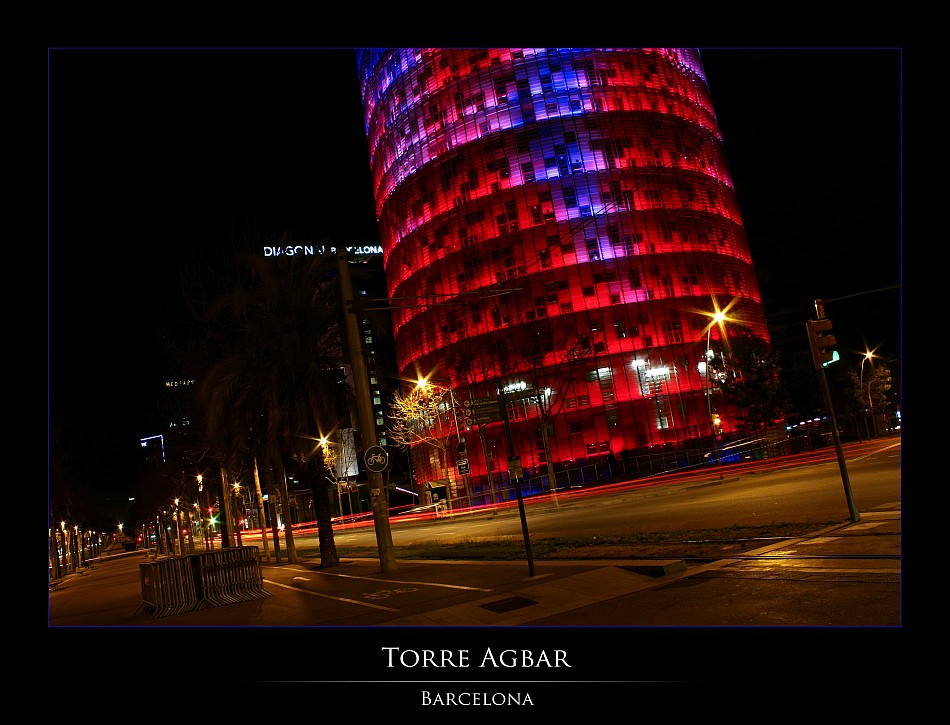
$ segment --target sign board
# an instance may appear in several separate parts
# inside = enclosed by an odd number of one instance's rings
[[[385,450],[380,446],[370,446],[366,451],[364,455],[364,460],[369,471],[376,472],[382,472],[388,464],[388,455]]]
[[[470,470],[469,461],[466,459],[461,459],[457,461],[458,471],[459,475],[466,475],[470,474]]]
[[[520,457],[516,456],[508,458],[508,469],[510,478],[513,479],[517,478],[519,479],[523,478],[523,469],[521,463]]]
[[[488,397],[490,398],[471,399],[463,401],[464,421],[466,427],[470,427],[474,425],[501,421],[502,419],[497,397]]]

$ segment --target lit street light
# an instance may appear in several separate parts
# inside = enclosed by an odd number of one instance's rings
[[[233,521],[236,534],[236,543],[239,548],[243,546],[241,530],[243,523],[243,517],[239,513],[240,509],[238,506],[239,501],[243,503],[243,499],[240,495],[240,491],[241,487],[239,482],[235,481],[233,485],[234,509],[233,514]]]
[[[862,358],[859,379],[859,391],[863,399],[864,392],[863,381],[864,362],[869,362],[873,373],[873,358],[876,357],[873,350],[868,351],[866,350]],[[872,397],[871,394],[871,375],[869,375],[869,380],[867,392],[868,408],[871,418],[872,424],[875,429],[875,435],[877,434],[876,425],[874,418]],[[865,421],[866,431],[870,438],[870,433],[867,427],[867,418],[865,415]]]
[[[203,516],[199,517],[204,540],[205,550],[208,551],[213,550],[213,531],[211,515],[212,515],[212,510],[209,504],[208,497],[203,488],[203,474],[197,474],[196,478],[198,487],[199,497],[201,500],[201,506],[207,509],[208,515],[207,519]]]
[[[707,336],[705,354],[705,378],[704,382],[708,421],[712,437],[712,453],[714,460],[718,461],[718,447],[716,443],[717,430],[713,413],[711,397],[711,362],[714,356],[711,347],[711,331],[717,325],[720,330],[720,339],[724,338],[725,330],[724,325],[727,320],[726,313],[730,305],[720,310],[714,298],[713,302],[714,312],[710,315],[711,319],[707,327]]]

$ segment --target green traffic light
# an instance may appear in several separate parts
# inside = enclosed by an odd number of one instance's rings
[[[831,364],[835,362],[839,361],[840,357],[838,351],[832,351],[832,356],[831,360],[822,363],[822,367],[826,367]]]

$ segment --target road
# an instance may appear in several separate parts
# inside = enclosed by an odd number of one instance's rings
[[[559,494],[556,501],[547,496],[525,500],[527,525],[530,536],[553,537],[573,537],[694,530],[795,522],[821,524],[844,521],[850,514],[838,460],[833,447],[814,453],[685,474],[680,473]],[[495,511],[416,521],[398,516],[390,518],[393,542],[396,547],[435,541],[445,543],[502,537],[523,537],[523,530],[516,505]],[[851,492],[858,512],[900,500],[900,437],[891,437],[846,446],[844,450]],[[339,546],[375,546],[375,530],[370,522],[359,528],[334,529],[334,539]],[[316,535],[294,535],[298,547],[319,547]],[[245,544],[256,540],[245,535]]]

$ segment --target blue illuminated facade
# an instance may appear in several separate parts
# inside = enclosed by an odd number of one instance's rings
[[[729,438],[736,417],[724,405],[705,363],[723,352],[723,325],[738,325],[769,342],[756,276],[699,52],[694,49],[404,48],[361,50],[359,68],[371,168],[400,376],[410,381],[431,373],[449,381],[460,407],[465,399],[488,399],[505,391],[514,449],[524,467],[528,491],[547,491],[581,467],[631,467],[643,453],[709,451],[711,440]],[[450,470],[449,500],[510,498],[509,450],[502,422],[464,425],[470,474]],[[420,482],[440,477],[438,458],[421,449],[412,457]],[[726,312],[724,322],[712,321],[717,310]]]

